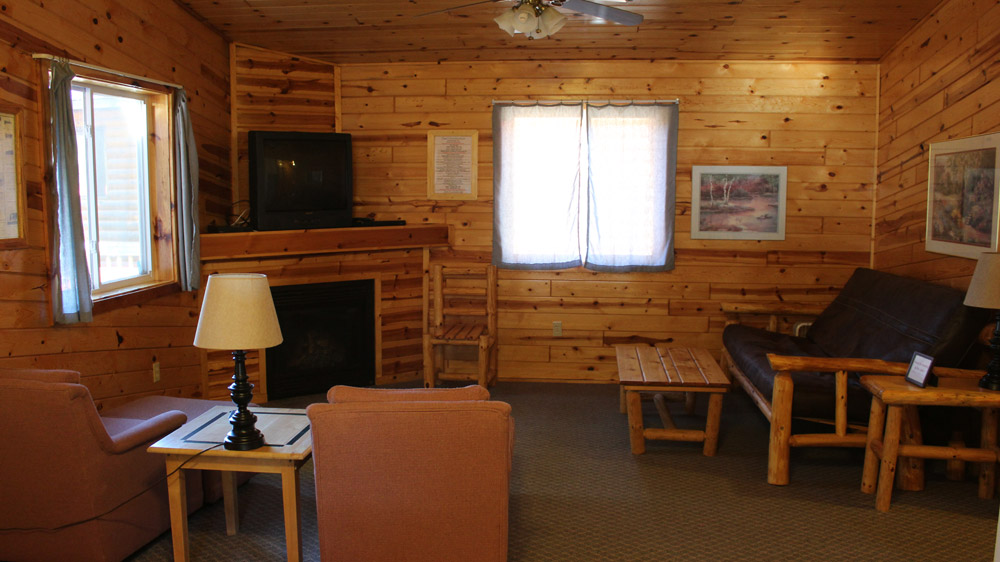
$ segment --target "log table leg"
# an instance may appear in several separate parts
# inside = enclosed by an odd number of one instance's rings
[[[981,448],[990,451],[995,451],[997,442],[998,418],[996,408],[982,408],[981,437]],[[996,467],[996,458],[992,461],[980,464],[979,479],[979,497],[982,499],[991,499],[995,493]]]
[[[302,562],[300,517],[299,484],[299,473],[294,463],[290,463],[281,469],[283,504],[287,558],[288,562]]]
[[[722,409],[723,394],[719,393],[711,393],[709,397],[709,401],[706,422],[705,435],[705,439],[703,447],[703,454],[706,456],[715,456],[717,450],[721,411]]]
[[[641,406],[641,397],[639,392],[630,390],[626,392],[627,413],[629,426],[631,451],[634,454],[641,454],[645,453],[645,446],[644,429]]]
[[[880,456],[876,451],[874,445],[882,442],[886,408],[884,403],[877,397],[873,397],[871,404],[862,481],[861,492],[868,494],[874,493],[878,479]]]
[[[234,535],[238,532],[239,524],[238,501],[236,475],[233,471],[221,471],[221,475],[223,491],[224,507],[227,533],[228,537]]]
[[[187,512],[187,500],[185,471],[179,468],[183,461],[168,457],[166,464],[169,510],[170,516],[172,540],[175,562],[187,562],[190,558]]]
[[[924,487],[924,458],[912,456],[899,458],[897,462],[896,478],[897,486],[900,490],[915,491],[922,491]],[[901,424],[901,442],[907,444],[922,445],[922,435],[919,414],[916,406],[906,404],[903,408],[903,414]]]
[[[902,406],[890,405],[888,409],[880,471],[876,495],[876,509],[881,512],[886,512],[889,508],[893,489],[900,436],[902,410]]]

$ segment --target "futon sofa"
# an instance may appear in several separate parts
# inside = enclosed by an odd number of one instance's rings
[[[149,445],[220,402],[160,396],[145,397],[99,414],[87,387],[81,384],[79,372],[62,370],[0,369],[0,520],[0,560],[11,562],[36,561],[119,561],[170,528],[164,458],[146,451]],[[221,478],[217,472],[205,472],[202,478],[187,476],[188,512],[221,496]]]
[[[723,333],[723,362],[732,377],[746,390],[771,423],[768,480],[773,484],[788,484],[788,446],[864,446],[864,433],[847,435],[847,425],[862,429],[867,422],[871,398],[859,383],[857,373],[848,373],[849,367],[842,368],[841,388],[838,392],[836,362],[826,361],[824,372],[796,372],[773,368],[768,355],[831,358],[860,358],[907,363],[916,351],[932,356],[937,366],[960,367],[970,355],[979,332],[989,321],[988,311],[963,306],[964,292],[955,289],[860,267],[852,275],[838,296],[815,320],[803,338],[738,324],[727,325]],[[833,420],[838,434],[799,435],[788,441],[793,419]],[[865,372],[881,372],[878,362],[865,366]]]

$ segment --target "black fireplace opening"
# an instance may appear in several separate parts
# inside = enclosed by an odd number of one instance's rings
[[[312,394],[324,393],[334,385],[373,386],[375,381],[375,355],[374,279],[272,287],[271,291],[283,337],[283,343],[266,351],[267,393],[269,400]]]

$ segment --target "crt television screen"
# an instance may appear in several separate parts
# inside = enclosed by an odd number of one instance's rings
[[[266,139],[263,143],[263,153],[265,157],[263,164],[263,182],[268,188],[262,203],[271,211],[279,212],[310,211],[350,207],[352,194],[349,171],[345,176],[345,169],[350,171],[350,153],[345,153],[342,141],[322,141],[283,139]]]

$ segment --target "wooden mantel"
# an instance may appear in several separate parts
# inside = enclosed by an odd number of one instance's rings
[[[347,252],[358,252],[448,245],[449,227],[445,225],[406,225],[381,227],[359,227],[328,229],[296,230],[209,234],[201,235],[201,261],[210,261],[283,256],[295,256]]]
[[[375,382],[380,385],[422,378],[422,332],[427,323],[427,289],[423,274],[429,266],[429,248],[449,245],[449,225],[418,225],[233,233],[202,234],[201,239],[202,275],[231,272],[267,274],[271,285],[288,285],[371,279],[375,285]],[[209,398],[227,399],[233,361],[227,352],[210,351],[203,354],[203,395]],[[267,401],[267,375],[262,352],[251,350],[247,356],[247,373],[255,387],[255,401]]]

